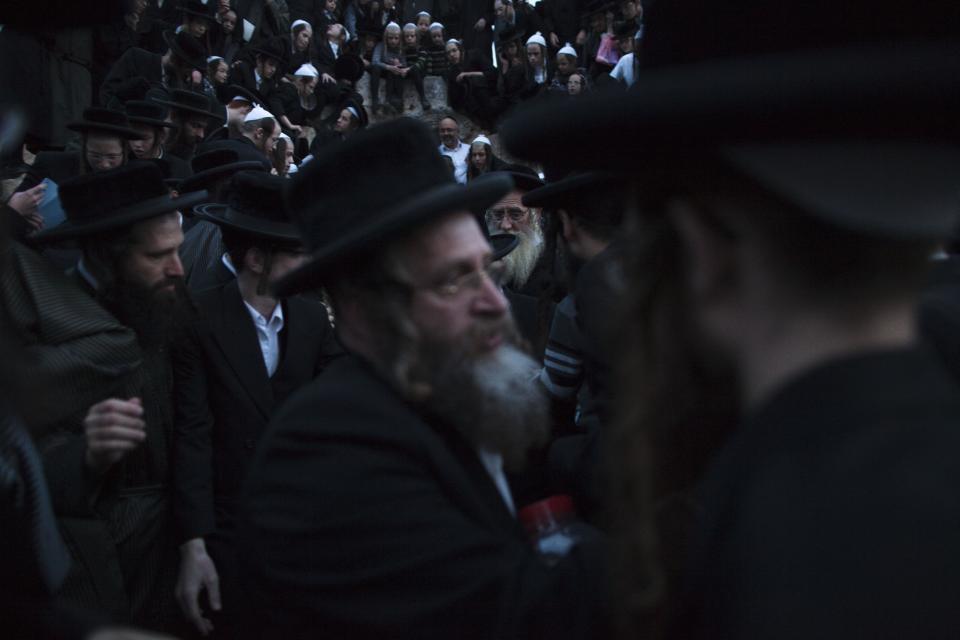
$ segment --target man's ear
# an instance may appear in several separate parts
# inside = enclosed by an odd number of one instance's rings
[[[673,222],[679,236],[683,254],[687,263],[688,285],[695,298],[700,301],[715,300],[718,296],[729,295],[729,287],[736,282],[738,274],[737,243],[708,219],[708,214],[687,200],[675,199],[667,204],[667,214]]]
[[[573,220],[566,211],[559,209],[557,211],[561,224],[561,232],[564,239],[568,244],[577,240],[578,232],[578,228]]]

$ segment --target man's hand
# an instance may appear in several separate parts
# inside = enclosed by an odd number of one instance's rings
[[[484,18],[481,18],[475,23],[474,28],[477,31],[481,31],[485,28],[487,23],[486,22]]]
[[[336,83],[336,79],[334,77],[327,73],[323,73],[321,76],[321,81],[324,83]]]
[[[400,76],[405,78],[408,74],[410,69],[409,67],[405,67],[400,69]]]
[[[388,68],[391,72],[392,73],[396,75],[400,75],[401,73],[400,67],[397,65],[389,65]]]
[[[84,420],[86,447],[85,461],[88,468],[98,474],[102,474],[131,451],[141,445],[146,438],[146,425],[142,418],[143,412],[141,400],[137,397],[126,400],[112,398],[96,404],[90,408]]]
[[[203,635],[208,635],[213,629],[213,623],[202,615],[199,601],[200,591],[205,589],[212,609],[220,612],[221,606],[218,575],[214,563],[207,553],[203,538],[194,538],[180,545],[181,561],[174,595],[183,613]]]
[[[7,203],[10,207],[18,212],[28,223],[35,230],[40,230],[43,226],[43,219],[38,210],[39,205],[42,200],[45,193],[46,187],[46,183],[41,183],[32,188],[25,191],[13,194]]]
[[[299,137],[303,135],[303,130],[301,126],[299,125],[291,125],[289,128],[292,133],[293,133],[295,137]]]
[[[549,40],[553,48],[560,48],[560,42],[559,38],[556,33],[552,32],[549,35]]]

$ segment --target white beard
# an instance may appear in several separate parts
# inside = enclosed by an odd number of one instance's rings
[[[504,284],[518,290],[526,284],[533,272],[543,252],[544,246],[543,234],[538,225],[533,225],[530,229],[513,234],[517,236],[519,240],[518,246],[502,260],[506,267]]]

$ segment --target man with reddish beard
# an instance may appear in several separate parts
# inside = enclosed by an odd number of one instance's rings
[[[243,585],[257,617],[250,621],[251,637],[307,638],[320,629],[334,638],[603,638],[603,543],[589,534],[552,568],[536,555],[516,523],[514,501],[504,472],[521,464],[529,447],[546,436],[546,402],[539,387],[530,383],[537,364],[515,346],[516,332],[499,286],[499,265],[473,213],[499,200],[512,186],[509,176],[483,178],[463,187],[454,181],[422,122],[399,119],[356,135],[317,157],[293,178],[288,200],[312,256],[310,261],[277,283],[278,295],[325,286],[332,302],[338,334],[349,355],[337,361],[285,405],[276,416],[251,467],[239,517],[238,543]],[[403,161],[382,151],[386,148],[402,149]]]
[[[79,243],[82,255],[71,275],[109,314],[136,334],[140,357],[124,377],[96,394],[100,399],[85,414],[66,421],[41,443],[55,511],[74,558],[73,569],[60,593],[66,600],[110,613],[152,629],[172,629],[180,618],[172,597],[177,561],[168,503],[168,449],[173,427],[168,346],[176,329],[187,317],[178,248],[182,240],[179,210],[206,199],[205,191],[173,199],[169,196],[160,171],[153,163],[135,162],[113,170],[81,176],[61,184],[60,196],[67,220],[37,235],[37,243]],[[84,324],[82,315],[73,322]]]

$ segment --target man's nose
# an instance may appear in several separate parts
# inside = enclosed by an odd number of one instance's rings
[[[499,286],[489,277],[484,277],[483,284],[475,303],[474,310],[478,313],[500,317],[504,315],[509,309],[509,303]]]
[[[173,254],[167,264],[165,270],[165,277],[183,277],[185,273],[183,267],[182,263],[178,254]]]

